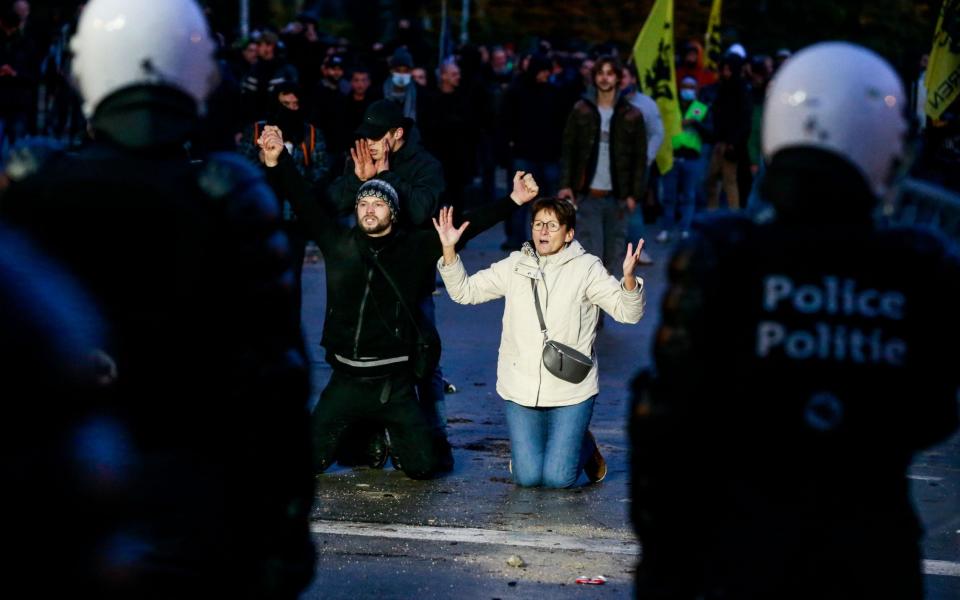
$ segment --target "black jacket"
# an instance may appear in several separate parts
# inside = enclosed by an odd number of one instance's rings
[[[388,182],[396,189],[400,200],[401,226],[427,227],[439,208],[439,200],[445,186],[441,163],[421,146],[418,127],[412,127],[406,134],[407,140],[399,150],[390,156],[390,170],[376,176]],[[340,214],[350,214],[356,205],[356,194],[362,182],[355,176],[353,159],[348,159],[342,176],[338,177],[330,186],[329,193],[333,205]]]
[[[509,142],[512,147],[512,158],[528,160],[554,162],[560,160],[564,124],[569,104],[564,101],[562,91],[556,86],[550,83],[537,83],[527,76],[521,76],[506,92],[503,117]]]
[[[710,107],[713,114],[714,138],[716,142],[732,144],[739,150],[745,150],[747,141],[751,133],[753,104],[749,87],[742,79],[737,77],[718,82],[716,99]]]
[[[402,291],[405,304],[417,314],[425,281],[433,276],[443,248],[434,229],[413,229],[395,227],[389,235],[379,238],[369,237],[358,227],[347,229],[339,224],[332,209],[319,201],[298,173],[288,153],[284,152],[278,166],[268,170],[268,180],[288,198],[323,253],[327,277],[327,303],[322,344],[327,352],[327,360],[334,368],[357,374],[372,375],[410,368],[406,362],[380,368],[363,367],[358,372],[336,356],[355,361],[362,359],[385,359],[410,355],[416,336],[411,320],[404,311],[395,293],[369,258],[374,254]],[[509,216],[517,206],[511,199],[505,198],[463,216],[471,223],[461,240],[461,244]],[[418,314],[422,328],[429,327]]]
[[[621,95],[617,94],[610,125],[609,156],[610,175],[613,186],[613,195],[618,198],[640,198],[646,181],[647,153],[647,141],[646,130],[642,113]],[[559,188],[572,188],[577,194],[588,191],[597,168],[601,133],[601,116],[596,103],[597,93],[595,87],[591,89],[574,105],[567,119],[563,134],[563,150]]]
[[[919,527],[910,502],[906,470],[914,453],[947,437],[957,428],[958,352],[944,341],[960,337],[960,262],[944,239],[930,231],[876,225],[869,220],[871,198],[859,173],[821,168],[829,156],[809,156],[785,172],[776,156],[767,174],[778,212],[776,220],[760,224],[740,216],[718,216],[701,223],[698,234],[679,248],[670,265],[670,283],[654,348],[655,371],[638,378],[632,426],[634,449],[634,521],[645,549],[638,587],[651,596],[671,589],[670,597],[695,597],[709,589],[724,597],[773,597],[790,588],[794,597],[876,597],[919,598]],[[877,565],[883,565],[884,578],[875,578]]]
[[[77,496],[58,499],[58,507],[82,548],[72,553],[68,577],[97,587],[99,570],[82,562],[99,560],[101,549],[117,531],[133,531],[153,549],[129,574],[132,595],[146,596],[155,577],[165,580],[170,563],[197,586],[173,595],[217,595],[225,583],[232,594],[275,595],[277,581],[293,592],[309,583],[314,559],[306,522],[313,493],[306,403],[309,392],[305,359],[290,288],[291,264],[276,199],[257,170],[236,154],[215,155],[199,166],[187,161],[182,144],[197,125],[194,102],[179,91],[147,85],[117,93],[99,106],[92,122],[98,141],[73,156],[36,142],[15,152],[7,166],[13,182],[0,201],[0,220],[29,234],[43,252],[58,260],[84,287],[106,323],[103,351],[116,362],[117,380],[87,405],[71,397],[48,398],[50,413],[72,411],[76,436],[92,417],[109,421],[121,434],[130,464],[106,496],[80,489]],[[75,455],[60,467],[65,475],[75,467]],[[234,533],[236,520],[245,522],[244,531]]]

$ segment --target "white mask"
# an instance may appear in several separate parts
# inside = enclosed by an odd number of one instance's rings
[[[391,79],[394,85],[398,87],[405,87],[410,84],[412,77],[411,73],[392,73]]]

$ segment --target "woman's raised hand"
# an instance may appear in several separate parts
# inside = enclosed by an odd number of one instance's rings
[[[469,224],[469,221],[465,222],[458,228],[453,225],[453,207],[449,207],[440,208],[439,220],[436,218],[432,219],[435,228],[438,233],[442,246],[447,247],[454,247],[460,239],[463,233]]]

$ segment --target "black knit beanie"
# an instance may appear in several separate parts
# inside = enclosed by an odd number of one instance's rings
[[[356,204],[364,197],[374,197],[382,200],[386,202],[390,209],[392,221],[397,222],[399,215],[399,200],[398,195],[394,187],[385,181],[377,179],[371,179],[362,184],[358,190],[356,197]]]

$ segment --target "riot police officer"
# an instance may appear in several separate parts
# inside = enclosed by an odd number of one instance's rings
[[[311,579],[314,554],[307,523],[313,493],[309,448],[306,362],[294,307],[291,264],[277,201],[257,170],[236,155],[211,155],[199,165],[188,159],[183,145],[197,131],[205,99],[218,81],[213,42],[204,16],[193,0],[94,0],[86,5],[72,42],[74,75],[95,141],[75,155],[65,154],[48,141],[36,141],[14,151],[6,170],[11,185],[0,200],[0,220],[30,235],[43,252],[59,261],[85,289],[105,320],[102,360],[110,365],[111,377],[91,399],[62,395],[35,399],[48,404],[51,417],[67,410],[78,417],[68,438],[77,444],[70,459],[89,459],[97,476],[58,501],[64,537],[77,541],[69,554],[56,556],[56,567],[73,594],[95,597],[196,597],[295,598]],[[68,473],[77,466],[69,460],[53,467]]]
[[[947,437],[957,428],[957,310],[960,294],[958,260],[942,237],[932,231],[879,225],[873,216],[879,199],[888,193],[903,159],[907,128],[904,91],[893,69],[872,51],[846,43],[822,43],[810,47],[788,60],[771,84],[764,111],[763,148],[770,165],[761,191],[776,211],[772,220],[760,223],[740,215],[712,216],[674,254],[654,350],[655,368],[637,378],[632,416],[634,523],[644,547],[637,588],[640,598],[922,598],[920,528],[909,499],[906,471],[913,454]]]

